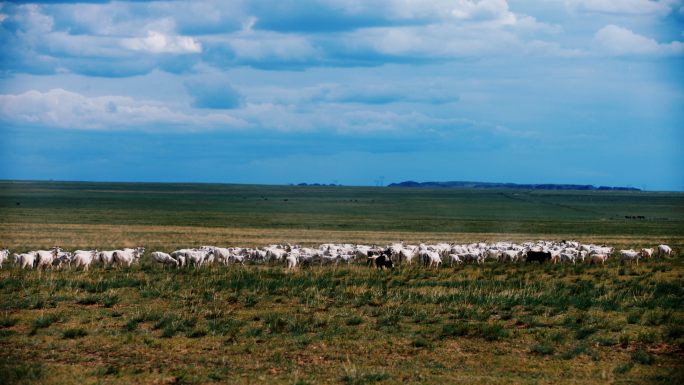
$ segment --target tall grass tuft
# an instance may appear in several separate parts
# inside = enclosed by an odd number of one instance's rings
[[[84,329],[80,328],[75,328],[77,329],[68,329],[63,331],[62,336],[63,339],[73,339],[86,336],[88,335],[88,331]]]
[[[383,381],[391,379],[390,375],[384,372],[378,372],[360,371],[353,367],[345,367],[341,375],[341,380],[344,384],[349,385],[359,385]]]

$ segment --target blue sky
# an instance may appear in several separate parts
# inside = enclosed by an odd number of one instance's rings
[[[385,183],[465,180],[486,182],[561,183],[645,187],[649,190],[684,190],[684,0],[419,0],[96,1],[6,1],[0,5],[0,179],[243,183],[256,184],[337,183],[347,185],[374,185],[380,175]]]

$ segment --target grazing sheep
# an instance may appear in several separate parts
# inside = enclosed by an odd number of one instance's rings
[[[604,265],[604,264],[607,259],[607,255],[601,254],[594,254],[589,257],[589,265],[595,265],[593,264],[600,265]]]
[[[0,250],[0,269],[2,269],[2,264],[4,261],[4,260],[8,258],[9,254],[10,254],[8,249],[2,249],[4,250]]]
[[[113,256],[114,250],[110,250],[112,251],[105,251],[99,252],[97,256],[95,261],[97,265],[101,265],[104,268],[110,267],[114,264],[114,260]]]
[[[128,248],[121,250],[115,250],[113,253],[113,257],[114,263],[116,263],[118,267],[120,267],[125,264],[128,267],[130,267],[132,263],[138,261],[140,257],[144,252],[144,247],[139,247],[136,249],[132,249]]]
[[[644,258],[650,258],[653,254],[655,250],[652,248],[646,249],[648,248],[643,248],[640,251],[643,259]]]
[[[637,253],[637,252],[631,249],[629,250],[621,250],[620,253],[620,258],[621,264],[623,264],[627,261],[631,262],[629,263],[636,262],[637,266],[638,265],[638,261],[641,256],[641,253]]]
[[[441,266],[442,262],[439,253],[435,252],[430,252],[428,255],[429,259],[428,261],[427,268],[438,268]]]
[[[295,269],[297,265],[298,259],[297,261],[297,256],[292,254],[293,253],[287,253],[285,258],[286,262],[286,269],[287,271],[291,271]]]
[[[25,269],[27,266],[29,269],[33,269],[36,260],[36,256],[35,252],[28,252],[30,253],[19,254],[15,254],[13,255],[14,259],[14,262],[15,266],[18,262],[20,266],[20,268]]]
[[[161,264],[162,268],[168,265],[173,266],[177,268],[179,267],[179,262],[168,254],[163,252],[157,251],[151,253],[151,261],[150,263],[152,267],[157,264]]]
[[[35,251],[36,255],[36,259],[35,263],[37,268],[41,268],[45,269],[49,266],[52,266],[52,262],[54,258],[56,258],[58,254],[62,249],[58,247],[53,247],[50,251],[42,250]]]
[[[68,252],[64,252],[59,254],[59,256],[53,259],[51,268],[55,268],[60,269],[63,263],[67,263],[70,268],[71,264],[72,258],[72,254]]]
[[[448,254],[450,266],[453,267],[455,263],[457,265],[458,265],[462,264],[462,260],[460,259],[459,255],[455,254]]]
[[[560,256],[560,260],[562,264],[567,264],[569,263],[576,264],[576,257],[574,254],[570,253],[561,253]]]
[[[73,255],[74,269],[78,269],[82,265],[84,271],[88,271],[90,265],[93,261],[97,259],[99,252],[95,250],[90,251],[76,250]]]
[[[661,256],[665,255],[670,256],[674,255],[673,254],[673,251],[669,246],[665,245],[659,245],[658,248],[658,255]]]

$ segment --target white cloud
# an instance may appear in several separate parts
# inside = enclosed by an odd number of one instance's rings
[[[598,31],[594,37],[595,43],[597,43],[599,50],[614,55],[636,55],[665,56],[682,55],[684,52],[684,42],[674,41],[668,44],[660,44],[656,40],[636,34],[630,30],[616,26],[611,24]]]
[[[158,101],[140,100],[122,96],[89,97],[62,89],[53,89],[47,92],[30,91],[19,95],[0,95],[0,121],[10,125],[75,130],[129,130],[159,132],[171,131],[186,132],[217,130],[234,130],[253,129],[291,133],[321,133],[347,135],[372,135],[387,132],[404,137],[428,137],[478,132],[487,135],[517,137],[519,133],[487,123],[458,118],[436,118],[414,111],[403,113],[388,111],[375,111],[363,108],[352,108],[338,104],[323,104],[313,111],[301,111],[298,105],[280,105],[269,103],[256,104],[248,103],[244,108],[207,114],[201,114],[185,105],[163,103]]]
[[[342,0],[331,0],[331,8],[337,8],[351,14],[375,14],[382,15],[391,20],[421,20],[427,23],[454,20],[496,21],[500,23],[506,24],[515,23],[515,15],[509,11],[509,6],[506,0],[434,0],[430,1],[416,0],[378,0],[374,1]]]
[[[265,31],[257,31],[252,28],[257,19],[249,18],[245,22],[241,31],[228,35],[223,35],[211,38],[209,41],[220,44],[229,46],[236,56],[238,60],[243,60],[254,61],[279,59],[283,60],[304,61],[319,54],[306,37],[294,34],[287,34]]]
[[[552,25],[544,22],[540,22],[535,18],[530,16],[524,15],[519,15],[516,23],[514,27],[516,31],[527,32],[542,32],[546,34],[558,34],[563,32],[563,28],[559,25]]]
[[[570,10],[584,12],[593,12],[617,14],[650,15],[666,16],[671,12],[675,6],[679,4],[681,0],[662,0],[658,1],[646,0],[562,0]]]
[[[119,45],[119,39],[111,37],[107,37],[86,35],[70,35],[64,32],[50,32],[42,36],[42,44],[46,45],[49,52],[57,56],[66,55],[76,57],[120,58],[130,55]]]
[[[160,102],[152,101],[138,101],[129,97],[117,96],[88,97],[62,89],[54,89],[44,93],[33,90],[19,95],[0,95],[0,120],[7,123],[21,125],[26,124],[44,127],[90,130],[129,129],[156,130],[161,127],[176,128],[183,130],[210,129],[231,129],[248,127],[247,123],[227,114],[210,114],[204,115],[184,113],[178,109],[174,110]]]
[[[333,103],[352,103],[372,105],[380,105],[405,102],[412,103],[443,104],[459,101],[459,95],[457,91],[445,85],[426,82],[421,83],[383,84],[352,83],[346,84],[325,84],[303,89],[299,91],[269,88],[269,93],[277,97],[275,101],[282,104]]]
[[[54,18],[51,16],[43,14],[41,8],[34,4],[27,4],[18,7],[17,12],[12,19],[17,23],[21,33],[36,35],[49,32],[52,30],[54,23]]]
[[[136,51],[145,51],[153,53],[174,53],[179,54],[194,53],[198,53],[202,51],[202,46],[193,37],[179,36],[174,36],[155,31],[149,31],[147,37],[143,38],[126,38],[121,40],[122,46],[128,49]]]
[[[498,28],[480,25],[460,25],[447,23],[424,26],[394,27],[372,28],[359,30],[349,34],[345,42],[350,50],[371,50],[386,55],[414,58],[419,60],[432,59],[453,59],[469,57],[497,56],[502,55],[515,55],[521,52],[527,43],[513,30]]]

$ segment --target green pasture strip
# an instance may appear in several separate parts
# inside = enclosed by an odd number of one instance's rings
[[[182,184],[50,182],[0,183],[0,221],[4,223],[91,224],[212,227],[224,228],[414,232],[544,234],[557,234],[570,236],[620,234],[629,235],[669,235],[682,238],[684,227],[684,193],[491,190],[485,189],[427,189],[309,186],[263,186]],[[645,219],[625,219],[625,216],[639,216]]]
[[[638,266],[622,265],[612,258],[606,266],[515,264],[468,265],[429,270],[416,266],[402,266],[390,272],[354,266],[304,268],[289,274],[280,266],[249,265],[244,268],[220,266],[176,270],[149,267],[147,260],[130,268],[110,269],[40,271],[5,268],[0,271],[0,373],[4,383],[154,383],[260,382],[275,383],[455,383],[524,383],[540,381],[559,383],[676,383],[683,380],[681,351],[684,347],[684,262],[679,258],[642,260]]]

